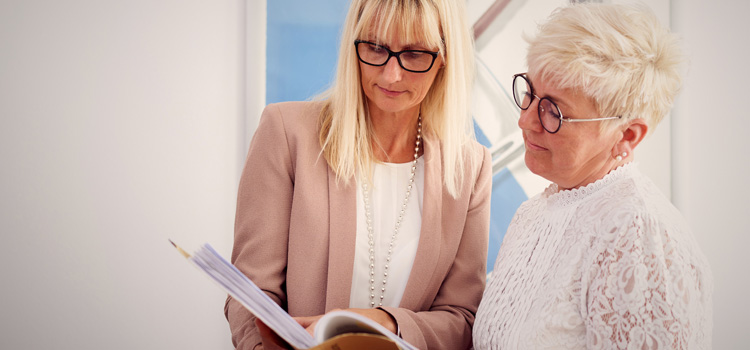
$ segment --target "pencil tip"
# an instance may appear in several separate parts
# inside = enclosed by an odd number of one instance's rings
[[[171,244],[186,258],[190,258],[191,256],[180,247],[175,244],[171,239],[168,239]]]

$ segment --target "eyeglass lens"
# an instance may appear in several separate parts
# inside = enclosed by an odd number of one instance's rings
[[[538,113],[539,119],[544,129],[551,133],[557,132],[561,126],[561,114],[557,105],[548,98],[541,98],[538,105]],[[529,108],[533,99],[535,96],[533,93],[532,88],[528,80],[522,75],[514,76],[513,87],[513,91],[514,99],[519,108],[525,110]]]
[[[561,121],[559,109],[552,101],[546,98],[542,98],[539,102],[539,117],[542,125],[544,129],[551,133],[557,132],[561,126],[562,121]]]
[[[516,103],[521,109],[525,110],[530,106],[532,98],[532,94],[530,86],[528,82],[524,77],[519,75],[514,77],[513,84],[513,91],[514,99]]]
[[[401,67],[408,71],[423,72],[430,70],[435,58],[435,56],[427,52],[411,50],[406,50],[399,52],[393,52],[382,46],[365,42],[359,42],[357,45],[357,52],[360,60],[368,64],[378,66],[385,64],[392,55],[396,57]]]

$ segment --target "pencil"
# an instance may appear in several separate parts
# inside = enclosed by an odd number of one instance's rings
[[[191,258],[191,255],[189,254],[181,248],[174,243],[171,239],[168,239],[169,241],[178,251],[180,253],[186,258]]]

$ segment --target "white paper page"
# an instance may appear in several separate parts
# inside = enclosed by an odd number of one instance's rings
[[[321,343],[326,340],[340,334],[349,333],[367,333],[384,335],[396,343],[399,348],[407,350],[417,350],[417,348],[405,341],[376,322],[366,317],[353,312],[342,310],[330,312],[326,314],[319,320],[314,332],[316,342]]]

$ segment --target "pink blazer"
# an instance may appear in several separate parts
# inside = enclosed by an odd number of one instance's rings
[[[318,118],[322,102],[287,102],[266,106],[251,144],[239,186],[232,263],[293,316],[319,315],[336,308],[348,308],[352,278],[356,227],[355,181],[337,183],[335,175],[320,154]],[[491,162],[488,150],[475,142],[466,157],[482,157],[476,163],[479,168],[468,171],[460,197],[454,200],[443,188],[441,145],[433,136],[424,135],[425,172],[422,223],[419,244],[412,270],[399,308],[384,307],[396,320],[403,338],[421,349],[465,349],[471,346],[471,329],[485,283],[490,210]],[[229,297],[224,308],[237,349],[253,349],[260,341],[253,315]]]

